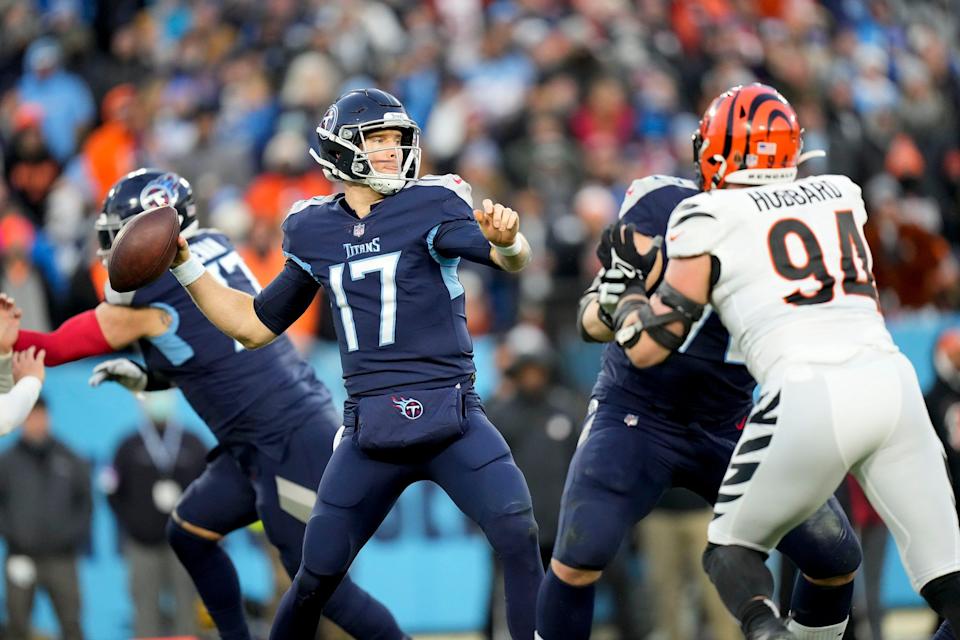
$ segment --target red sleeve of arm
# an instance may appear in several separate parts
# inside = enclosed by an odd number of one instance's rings
[[[54,366],[93,356],[112,353],[114,349],[108,343],[99,324],[94,309],[72,317],[63,323],[56,331],[49,333],[21,330],[14,346],[14,351],[21,351],[33,346],[46,351],[45,364]]]

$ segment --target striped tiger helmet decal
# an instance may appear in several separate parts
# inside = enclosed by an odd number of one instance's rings
[[[781,94],[771,87],[758,83],[749,85],[734,87],[714,99],[702,117],[697,131],[693,136],[694,160],[701,188],[704,192],[714,188],[722,188],[727,184],[756,185],[795,180],[802,148],[801,129],[794,109]]]

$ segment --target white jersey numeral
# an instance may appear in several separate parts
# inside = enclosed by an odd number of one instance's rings
[[[379,336],[379,347],[392,345],[395,340],[397,298],[396,293],[396,274],[401,251],[348,262],[351,281],[363,280],[368,274],[379,272],[381,284],[381,297]],[[359,347],[353,313],[348,301],[343,285],[344,262],[329,267],[329,279],[336,303],[339,308],[348,351],[356,351]]]

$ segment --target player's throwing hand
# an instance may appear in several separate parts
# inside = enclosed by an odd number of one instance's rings
[[[519,231],[519,216],[515,211],[498,203],[494,204],[491,199],[483,199],[483,211],[474,209],[474,216],[481,228],[483,234],[492,245],[503,247],[507,247],[513,244]]]
[[[177,238],[177,252],[171,265],[171,268],[176,267],[186,262],[190,257],[189,245],[182,235]]]

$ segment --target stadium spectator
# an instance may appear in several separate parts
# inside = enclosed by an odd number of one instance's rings
[[[113,87],[105,96],[101,105],[102,125],[91,132],[82,147],[81,154],[91,182],[94,202],[101,203],[109,190],[119,179],[137,167],[138,143],[138,134],[135,124],[137,94],[133,85],[126,84]]]
[[[956,288],[957,279],[956,266],[947,241],[919,224],[906,218],[901,186],[890,175],[880,174],[865,187],[865,198],[869,207],[870,216],[865,227],[865,235],[873,256],[873,271],[881,296],[881,302],[885,310],[917,309],[932,305],[943,306],[949,300],[950,290]]]
[[[60,165],[52,156],[44,140],[41,129],[42,111],[38,105],[24,104],[18,107],[13,120],[13,135],[4,160],[5,178],[13,195],[23,207],[23,211],[34,225],[44,224],[45,202],[60,171]]]
[[[206,447],[197,436],[184,430],[172,417],[176,397],[173,391],[147,393],[143,401],[145,416],[137,431],[120,442],[110,467],[101,477],[101,483],[123,533],[122,545],[127,564],[129,586],[134,605],[134,634],[138,637],[152,637],[189,635],[196,632],[195,606],[197,595],[189,576],[180,564],[166,540],[165,527],[170,514],[183,491],[205,468]],[[164,602],[172,604],[172,608],[163,606]]]
[[[308,153],[308,144],[301,134],[291,131],[281,131],[272,137],[266,147],[263,158],[266,171],[253,180],[246,194],[246,199],[255,217],[265,218],[277,226],[294,202],[316,196],[329,194],[332,190],[330,183],[325,179],[318,168],[311,167],[312,161]]]
[[[886,551],[889,535],[883,520],[870,503],[859,484],[853,477],[848,475],[846,480],[850,501],[850,519],[858,534],[863,552],[863,559],[854,598],[854,606],[858,611],[855,631],[856,637],[865,640],[883,640],[883,620],[885,612],[881,600],[881,585],[885,563]]]
[[[501,345],[499,356],[506,380],[489,404],[487,412],[510,446],[518,465],[524,473],[533,498],[535,518],[540,525],[540,540],[541,554],[545,562],[549,559],[555,538],[562,490],[567,467],[575,449],[586,403],[579,393],[558,380],[554,350],[547,337],[539,328],[528,324],[519,324],[508,333]]]
[[[87,463],[50,434],[49,417],[45,403],[41,397],[23,424],[21,437],[12,448],[0,455],[0,536],[5,540],[8,550],[5,566],[8,640],[28,640],[32,637],[30,621],[36,589],[41,587],[49,596],[59,621],[60,637],[66,640],[82,640],[81,619],[81,596],[78,582],[77,557],[87,543],[90,531],[92,510],[90,471]]]
[[[925,399],[932,423],[943,443],[954,486],[955,494],[960,495],[960,330],[951,327],[940,334],[935,345],[933,357],[936,376],[932,386],[925,395]]]
[[[24,54],[24,72],[17,86],[20,102],[39,105],[43,112],[42,129],[46,143],[55,158],[61,162],[67,161],[74,153],[85,130],[95,119],[95,109],[89,89],[84,80],[78,76],[63,69],[62,48],[54,37],[43,37],[31,43]]]
[[[50,329],[55,318],[55,287],[50,278],[51,269],[40,269],[36,261],[38,257],[51,259],[47,246],[28,220],[15,211],[9,210],[4,216],[3,209],[3,186],[0,184],[0,290],[18,300],[23,312],[23,324],[44,329]]]
[[[37,401],[44,378],[44,352],[31,349],[18,353],[13,353],[13,346],[19,330],[19,323],[21,312],[15,305],[14,301],[5,295],[0,294],[0,436],[7,434],[22,423]]]
[[[653,596],[653,608],[657,630],[666,640],[682,640],[693,637],[702,637],[708,634],[716,640],[735,640],[741,636],[735,621],[727,612],[705,573],[701,570],[701,557],[706,544],[706,531],[712,516],[712,509],[702,498],[685,489],[669,489],[661,499],[657,507],[639,525],[643,538],[643,546],[649,569],[647,576],[647,592]]]
[[[552,556],[564,483],[569,462],[575,450],[587,400],[560,379],[553,347],[541,329],[529,324],[519,324],[508,332],[504,339],[499,356],[505,377],[505,383],[490,403],[487,412],[511,447],[516,461],[527,480],[533,500],[535,517],[540,526],[539,536],[541,556],[545,565]],[[611,589],[614,597],[614,624],[621,639],[642,637],[638,612],[638,585],[630,575],[629,556],[626,546],[604,574],[604,584]],[[498,619],[496,614],[493,619],[495,632]]]

